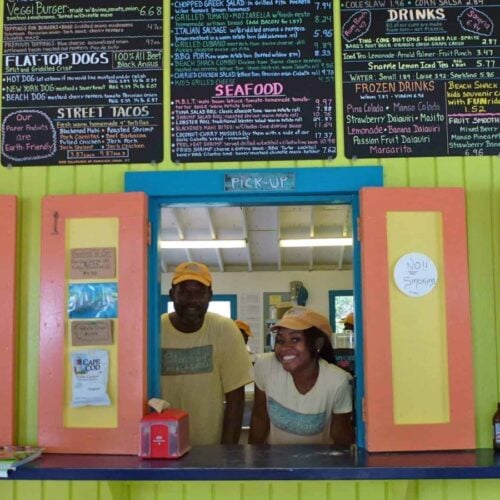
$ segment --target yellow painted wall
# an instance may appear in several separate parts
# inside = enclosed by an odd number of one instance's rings
[[[385,185],[393,187],[464,187],[467,194],[467,217],[476,401],[476,430],[478,447],[491,447],[491,431],[490,420],[500,396],[499,388],[500,324],[500,157],[450,157],[351,161],[345,158],[343,152],[343,119],[340,103],[337,108],[338,157],[330,162],[273,162],[172,164],[169,160],[169,108],[165,105],[165,161],[159,165],[116,165],[34,167],[6,169],[0,166],[0,194],[14,194],[19,198],[20,212],[18,271],[18,308],[19,342],[18,365],[18,443],[36,444],[37,430],[37,397],[39,302],[40,199],[43,195],[122,192],[124,183],[124,172],[129,171],[206,169],[298,166],[302,167],[383,165]],[[268,499],[330,498],[357,499],[429,499],[444,500],[449,498],[478,499],[498,498],[500,480],[463,481],[360,482],[319,482],[207,483],[135,484],[96,482],[22,482],[0,481],[0,496],[2,500],[72,499],[113,498],[153,500],[159,491],[168,491],[171,499]],[[337,69],[341,67],[339,2],[334,2],[337,10],[335,17],[335,53]],[[169,103],[169,38],[165,36],[165,103]],[[341,96],[341,73],[337,70],[336,95]],[[168,33],[169,2],[165,1],[165,28]]]
[[[313,498],[317,500],[498,500],[499,482],[496,480],[473,480],[466,480],[333,481],[319,481],[227,482],[136,482],[88,481],[0,481],[0,499],[5,500],[45,500],[154,500],[158,499],[181,500],[307,500]]]

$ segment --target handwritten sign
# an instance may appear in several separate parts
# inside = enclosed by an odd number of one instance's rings
[[[112,278],[116,277],[116,248],[82,248],[80,249],[71,249],[70,256],[70,278],[74,279],[97,278]]]
[[[399,290],[410,297],[421,297],[431,292],[436,286],[438,279],[438,274],[437,269],[433,261],[425,254],[415,252],[403,255],[397,262],[394,269],[394,281]]]
[[[345,148],[346,156],[352,158],[438,156],[468,156],[497,155],[500,150],[500,68],[498,62],[500,54],[499,0],[404,0],[352,0],[341,6]]]
[[[334,86],[333,20],[332,1],[288,0],[238,0],[229,2],[211,1],[204,2],[188,1],[171,2],[172,15],[171,76],[172,160],[178,162],[331,158],[336,156]]]
[[[295,188],[295,173],[285,173],[281,172],[276,174],[263,173],[257,174],[225,174],[224,181],[224,190],[228,192],[269,191],[293,191]]]
[[[8,0],[3,3],[3,68],[1,136],[2,166],[15,166],[160,162],[163,157],[163,76],[162,0],[141,1],[132,0],[123,5],[112,0],[87,0],[83,2],[64,0]]]
[[[71,332],[72,344],[73,346],[94,345],[109,345],[113,343],[112,334],[112,320],[101,320],[97,321],[71,321]]]

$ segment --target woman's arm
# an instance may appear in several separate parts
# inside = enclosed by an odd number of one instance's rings
[[[267,408],[267,398],[265,392],[261,390],[255,385],[254,397],[249,434],[249,444],[261,444],[265,443],[269,433],[270,423]]]
[[[352,422],[352,412],[347,413],[337,414],[332,414],[332,420],[330,434],[334,444],[339,446],[343,446],[348,447],[354,443],[354,432]]]

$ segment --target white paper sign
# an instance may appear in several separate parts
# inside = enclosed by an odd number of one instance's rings
[[[420,297],[425,295],[432,291],[437,284],[438,276],[437,268],[432,260],[425,254],[415,252],[406,254],[401,257],[396,264],[394,270],[394,277],[395,283],[399,290],[405,294],[412,297]]]

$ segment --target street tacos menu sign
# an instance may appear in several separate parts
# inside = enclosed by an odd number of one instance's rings
[[[332,0],[319,1],[307,0],[181,0],[172,3],[171,30],[171,117],[172,161],[179,162],[266,160],[329,158],[336,156],[335,125]]]
[[[42,0],[4,0],[3,22],[2,166],[160,162],[163,154],[162,91],[162,0],[116,2],[112,0]]]
[[[342,3],[343,83],[345,130],[345,149],[347,157],[389,157],[495,155],[500,152],[500,31],[498,25],[500,18],[500,3],[495,0],[351,0]]]

